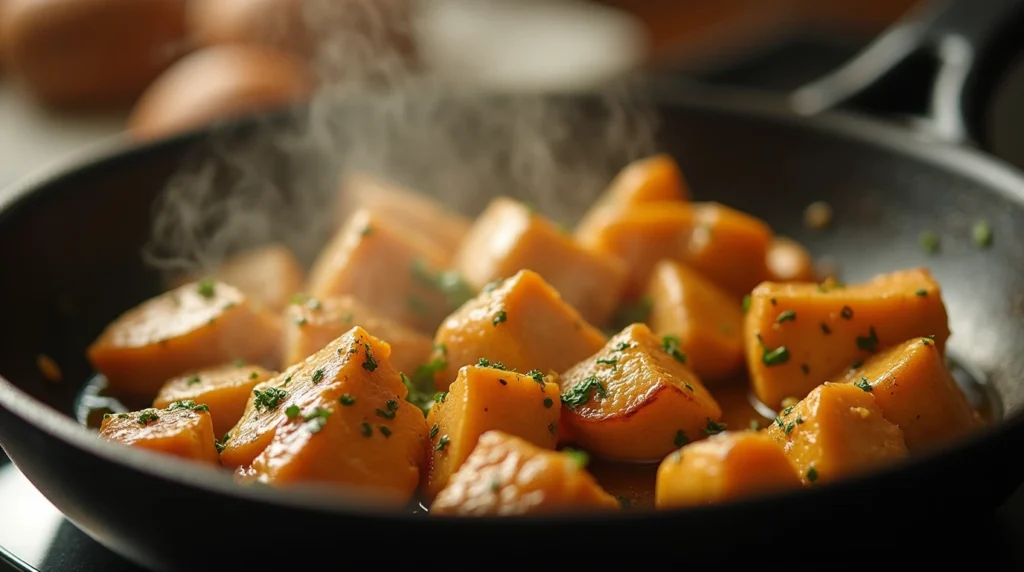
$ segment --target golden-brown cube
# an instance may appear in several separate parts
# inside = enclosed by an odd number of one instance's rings
[[[442,395],[428,413],[427,423],[430,427],[431,449],[430,468],[424,483],[425,494],[430,499],[444,487],[474,449],[480,436],[490,430],[499,430],[545,448],[552,449],[556,446],[557,428],[561,407],[558,384],[538,372],[521,374],[489,366],[464,366],[447,393]]]
[[[215,464],[219,463],[214,431],[208,408],[203,404],[197,404],[193,401],[173,402],[167,409],[147,409],[135,412],[105,415],[100,428],[100,437],[107,440],[204,463]]]
[[[695,374],[685,364],[676,347],[656,337],[645,324],[633,324],[615,336],[599,351],[570,369],[561,376],[563,410],[561,423],[568,424],[569,433],[584,449],[604,458],[625,461],[651,461],[663,459],[668,453],[689,442],[725,429],[718,423],[722,413],[720,407]]]
[[[612,257],[602,256],[582,248],[550,221],[518,202],[506,197],[499,197],[492,200],[489,206],[474,222],[455,258],[456,268],[472,287],[478,290],[495,280],[509,277],[524,268],[536,272],[561,294],[563,300],[576,309],[587,320],[595,324],[603,324],[607,322],[618,303],[626,277],[626,265]]]
[[[560,372],[597,351],[605,342],[605,336],[590,324],[535,272],[523,269],[493,289],[481,293],[447,318],[435,334],[435,345],[447,348],[447,368],[437,375],[438,390],[446,390],[461,366],[476,364],[481,357],[521,372],[537,369],[546,374],[551,371]]]
[[[276,312],[284,308],[291,296],[302,288],[304,277],[304,270],[295,256],[285,245],[274,243],[239,253],[227,259],[211,273],[210,277],[236,287],[252,299],[264,305],[267,309]],[[177,285],[202,279],[192,275],[180,281]]]
[[[239,362],[219,366],[189,373],[172,379],[165,383],[153,402],[153,408],[164,409],[177,401],[191,401],[207,405],[213,424],[213,429],[216,435],[223,435],[233,427],[241,417],[255,387],[278,374],[256,365],[250,365]]]

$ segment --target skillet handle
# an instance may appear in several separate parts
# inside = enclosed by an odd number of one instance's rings
[[[792,92],[789,102],[797,112],[810,115],[837,108],[851,107],[879,115],[909,114],[917,127],[933,137],[953,143],[965,143],[972,135],[967,106],[979,103],[971,100],[971,89],[980,83],[981,75],[990,75],[985,62],[998,58],[994,47],[1024,12],[1024,0],[946,0],[935,2],[925,2],[887,30],[852,60],[832,73]]]

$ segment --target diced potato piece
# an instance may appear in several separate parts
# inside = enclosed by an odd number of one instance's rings
[[[88,358],[93,367],[108,378],[111,391],[125,399],[151,401],[166,380],[187,372],[214,366],[237,359],[249,362],[270,364],[275,362],[280,336],[280,319],[252,305],[236,287],[208,280],[196,283],[190,283],[151,299],[122,315],[109,325],[87,349]]]
[[[617,306],[626,278],[627,269],[624,263],[613,257],[598,255],[581,247],[550,221],[518,202],[506,197],[499,197],[492,200],[489,206],[475,221],[455,257],[455,267],[472,287],[478,290],[495,280],[509,277],[520,270],[527,269],[535,271],[560,293],[564,301],[578,310],[585,319],[595,324],[605,324]]]
[[[665,259],[654,268],[646,293],[652,303],[648,324],[658,336],[676,336],[690,368],[705,382],[722,380],[737,373],[743,367],[743,317],[740,304],[732,297],[685,265]]]
[[[733,431],[747,429],[756,431],[766,427],[773,421],[773,417],[767,417],[753,405],[749,381],[744,378],[730,380],[715,386],[713,394],[722,411],[721,423],[728,426]]]
[[[581,456],[557,452],[538,447],[528,441],[500,431],[489,431],[481,435],[472,452],[431,505],[430,512],[435,515],[488,516],[530,515],[607,510],[618,510],[620,506],[617,500],[602,489],[580,463]]]
[[[384,219],[390,220],[407,230],[418,234],[447,255],[456,251],[470,227],[469,219],[444,207],[434,199],[422,193],[407,189],[393,182],[362,172],[347,174],[342,180],[343,206],[353,210],[364,208]]]
[[[373,431],[379,431],[377,426],[387,420],[375,414],[375,410],[392,411],[385,403],[393,399],[401,410],[412,406],[422,423],[424,438],[420,446],[425,449],[426,427],[422,412],[404,401],[408,391],[390,362],[391,347],[358,327],[353,328],[307,359],[290,367],[274,378],[257,386],[241,418],[225,441],[221,456],[222,465],[232,468],[248,466],[269,446],[278,430],[303,419],[289,416],[289,410],[294,404],[304,417],[318,407],[337,413],[335,406],[346,395],[345,401],[354,400],[342,414],[333,415],[340,425],[354,424],[359,431],[363,430],[362,422],[371,423]],[[381,446],[377,458],[352,458],[353,463],[374,461],[373,466],[367,465],[367,470],[381,468],[377,463],[389,459],[397,464],[404,457],[405,437],[412,429],[406,428],[399,435],[403,438],[387,440],[388,447]],[[405,466],[392,465],[388,470],[407,473]],[[415,418],[402,413],[403,424]],[[281,479],[287,479],[286,473],[294,469],[282,469]],[[339,462],[341,471],[349,464]],[[345,454],[346,449],[337,449],[338,454]],[[265,478],[276,479],[272,473]],[[380,446],[380,441],[374,440],[375,446]],[[362,448],[351,451],[362,453]]]
[[[850,384],[825,383],[817,388],[795,406],[787,407],[766,430],[767,435],[781,445],[804,483],[824,482],[874,469],[906,457],[907,451],[903,435],[899,428],[885,419],[881,410],[870,393]]]
[[[949,334],[947,316],[938,285],[926,269],[911,269],[878,276],[863,284],[840,287],[828,287],[811,283],[763,283],[753,290],[744,326],[747,365],[753,386],[760,400],[777,411],[786,397],[802,398],[824,381],[836,378],[854,363],[868,358],[875,352],[901,343],[913,337],[933,335],[941,353]]]
[[[767,267],[770,281],[777,282],[808,282],[816,280],[815,268],[813,258],[809,252],[799,243],[789,238],[776,236],[770,244],[767,255]]]
[[[166,409],[146,409],[138,412],[105,415],[99,431],[101,437],[108,440],[204,463],[217,464],[219,460],[215,444],[216,439],[210,414],[205,404],[197,404],[192,401],[174,402]]]
[[[741,298],[757,285],[768,278],[767,258],[768,248],[773,236],[771,228],[764,222],[752,216],[717,203],[694,203],[694,229],[689,241],[688,248],[681,260],[737,299]]]
[[[317,352],[330,342],[357,325],[391,346],[391,363],[399,371],[411,374],[422,364],[426,362],[432,350],[431,338],[401,323],[377,314],[351,296],[340,296],[321,300],[314,298],[297,299],[286,310],[284,326],[283,362],[286,368]]]
[[[242,415],[255,387],[278,374],[256,365],[248,365],[241,363],[232,363],[193,372],[172,379],[165,383],[153,402],[153,407],[160,409],[168,407],[174,402],[191,400],[208,406],[213,422],[214,435],[224,435],[235,425]]]
[[[853,383],[862,389],[871,391],[884,416],[902,429],[908,450],[912,452],[925,450],[963,438],[981,425],[980,416],[973,409],[946,366],[942,355],[935,343],[927,338],[916,338],[878,354],[866,361],[862,367],[849,371],[839,382]]]
[[[458,377],[449,389],[431,409],[427,418],[431,440],[430,470],[424,481],[425,494],[431,498],[444,488],[453,474],[462,465],[473,450],[480,436],[491,430],[499,430],[530,442],[537,446],[552,449],[556,446],[557,427],[561,406],[557,382],[536,372],[525,375],[493,367],[465,366],[459,370]]]
[[[613,337],[600,351],[568,370],[561,378],[563,409],[561,423],[567,424],[576,441],[586,450],[607,459],[629,461],[656,461],[688,442],[720,431],[721,408],[693,372],[685,366],[677,349],[656,337],[645,324],[633,324]]]
[[[450,310],[444,295],[437,287],[423,278],[437,272],[444,267],[448,257],[443,251],[402,228],[382,215],[366,210],[360,210],[353,214],[347,223],[321,252],[309,273],[307,293],[315,298],[322,299],[340,295],[350,295],[374,308],[379,315],[401,321],[425,332],[431,332]]]
[[[694,210],[692,204],[677,202],[635,204],[624,208],[619,213],[591,235],[580,237],[581,244],[602,257],[612,257],[624,262],[628,268],[628,277],[623,295],[627,300],[640,296],[646,287],[649,276],[656,263],[663,259],[679,259],[686,249],[694,225]]]
[[[689,200],[689,189],[675,160],[669,155],[662,154],[632,162],[621,170],[602,195],[578,223],[575,232],[577,239],[585,243],[592,239],[602,226],[614,219],[622,208],[628,205],[644,203]]]
[[[438,390],[446,390],[461,366],[476,364],[481,357],[523,372],[535,369],[546,373],[552,371],[561,372],[599,349],[607,339],[602,333],[588,323],[548,284],[535,271],[522,270],[490,291],[482,292],[447,318],[437,331],[434,345],[447,347],[448,366],[437,375]]]
[[[284,308],[292,295],[301,289],[304,277],[304,270],[294,254],[283,244],[272,244],[238,254],[228,259],[211,274],[214,279],[233,285],[250,297],[276,312]]]
[[[702,441],[689,444],[668,456],[659,466],[656,487],[656,507],[661,508],[672,508],[696,506],[759,496],[801,487],[801,482],[794,468],[779,445],[764,434],[747,431],[721,433]]]

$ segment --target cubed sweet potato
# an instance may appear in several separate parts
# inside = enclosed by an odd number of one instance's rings
[[[561,372],[599,349],[605,342],[605,336],[590,324],[534,271],[523,270],[468,302],[446,319],[436,333],[435,345],[447,347],[447,368],[437,375],[438,390],[446,390],[461,366],[476,364],[481,357],[523,372],[535,369],[547,373],[551,371]]]
[[[769,245],[767,256],[768,280],[775,282],[809,282],[817,279],[812,255],[799,243],[786,237],[776,236]]]
[[[480,436],[472,452],[430,506],[430,514],[464,516],[506,516],[618,510],[620,506],[617,500],[602,489],[583,466],[579,455],[557,452],[536,446],[528,441],[500,431],[489,431]]]
[[[473,224],[455,257],[455,267],[471,286],[478,290],[495,280],[509,277],[524,269],[535,271],[560,293],[563,300],[579,311],[584,318],[594,324],[606,324],[617,305],[627,276],[626,264],[613,257],[602,256],[581,247],[553,223],[521,203],[506,197],[494,198]]]
[[[404,459],[407,435],[422,428],[424,436],[421,445],[425,451],[426,427],[422,412],[404,401],[408,393],[397,372],[390,363],[390,346],[358,327],[354,327],[316,353],[271,379],[257,386],[241,418],[223,444],[221,462],[232,469],[249,465],[269,446],[280,428],[307,420],[302,418],[320,408],[337,414],[336,405],[348,407],[340,416],[345,424],[354,423],[361,432],[366,422],[374,433],[379,433],[378,425],[386,422],[395,411],[408,410],[418,415],[423,426],[403,427],[417,417],[402,413],[403,428],[398,439],[388,439],[375,457],[363,459],[352,458],[353,463],[373,461],[372,469],[407,474]],[[268,465],[261,470],[269,473],[264,479],[277,480]],[[290,469],[282,469],[281,479],[287,480]],[[285,452],[278,448],[273,451],[275,457]],[[336,451],[340,455],[348,454],[343,448]],[[384,412],[384,417],[376,414],[377,409]],[[340,469],[349,463],[339,461]]]
[[[586,450],[607,459],[629,461],[656,461],[686,443],[723,430],[720,407],[695,374],[686,366],[678,349],[668,340],[660,340],[644,324],[633,324],[613,337],[600,351],[569,369],[560,379],[563,408],[561,423],[567,424],[575,440]]]
[[[836,383],[824,383],[795,405],[787,407],[765,431],[776,443],[780,444],[805,484],[830,481],[880,467],[904,459],[908,453],[902,432],[897,426],[886,420],[872,395],[852,384]]]
[[[690,368],[706,383],[727,379],[743,368],[743,316],[739,302],[693,270],[677,262],[663,259],[654,269],[645,293],[652,302],[648,323],[657,336],[675,336]]]
[[[204,463],[218,464],[216,439],[210,414],[206,404],[197,404],[193,401],[179,401],[173,403],[167,408],[156,409],[152,408],[136,412],[104,415],[99,435],[107,440]]]
[[[739,300],[754,287],[768,278],[767,257],[769,245],[773,236],[771,228],[764,222],[750,215],[717,203],[694,203],[694,228],[689,240],[686,252],[680,259],[693,269]]]
[[[430,469],[424,480],[424,492],[430,499],[442,489],[471,453],[481,435],[492,430],[499,430],[545,448],[553,449],[556,444],[557,427],[561,406],[558,384],[538,372],[522,374],[502,369],[500,364],[490,364],[486,366],[466,366],[460,369],[458,376],[447,393],[442,393],[428,414],[427,423],[430,428],[431,448]]]
[[[656,487],[656,506],[663,509],[703,505],[763,495],[801,487],[801,482],[794,467],[778,444],[764,434],[748,431],[720,433],[702,441],[689,444],[670,454],[659,466]]]
[[[132,400],[150,402],[166,380],[187,372],[216,366],[236,359],[269,365],[276,364],[280,335],[280,319],[249,303],[248,299],[235,287],[208,279],[195,283],[190,283],[151,299],[122,315],[109,325],[88,348],[87,355],[92,366],[107,377],[113,394]]]
[[[189,373],[172,379],[165,383],[153,402],[153,408],[164,409],[177,401],[191,401],[207,405],[213,422],[214,435],[225,435],[238,421],[242,415],[255,387],[278,374],[256,365],[249,365],[239,362],[219,366]]]
[[[312,298],[323,299],[343,295],[349,295],[372,307],[379,315],[400,321],[425,332],[432,332],[440,321],[451,311],[446,295],[431,279],[445,267],[448,257],[444,251],[427,241],[418,240],[416,235],[380,214],[366,210],[356,211],[318,256],[310,271],[306,291]]]
[[[425,363],[432,350],[432,341],[430,337],[397,321],[377,314],[369,307],[349,295],[322,299],[308,297],[296,298],[286,310],[284,324],[283,363],[286,368],[317,352],[330,342],[355,326],[359,326],[374,336],[388,343],[391,348],[390,362],[398,371],[412,374],[421,364]]]
[[[677,164],[670,155],[661,154],[631,162],[622,169],[611,182],[608,187],[580,220],[575,229],[575,236],[582,242],[591,241],[600,228],[616,217],[624,206],[643,203],[689,200],[689,189]]]
[[[901,428],[908,450],[912,453],[947,444],[967,436],[981,425],[981,420],[947,368],[938,347],[929,338],[916,338],[875,355],[858,368],[835,381],[851,383],[872,394],[886,419]]]
[[[752,293],[744,325],[747,365],[754,389],[762,402],[777,411],[786,397],[802,398],[824,381],[837,378],[853,364],[867,359],[874,353],[916,337],[934,335],[937,348],[942,351],[949,334],[947,313],[941,297],[939,286],[926,269],[911,269],[878,276],[862,285],[828,286],[810,283],[762,283]]]
[[[270,310],[277,312],[283,309],[292,295],[301,289],[304,277],[304,270],[295,256],[284,244],[271,244],[239,253],[229,258],[211,272],[210,277],[236,287],[253,300],[262,304]],[[200,280],[201,276],[190,275],[177,280],[175,286]]]
[[[445,207],[428,195],[404,187],[392,181],[364,172],[352,172],[342,178],[343,206],[346,210],[343,216],[360,208],[364,208],[385,219],[393,221],[408,231],[415,233],[448,256],[455,252],[461,243],[470,226],[469,219]]]

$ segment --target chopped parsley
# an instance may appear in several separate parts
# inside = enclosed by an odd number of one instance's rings
[[[920,234],[919,239],[919,244],[924,253],[933,254],[939,251],[940,245],[940,241],[939,237],[936,233],[929,231],[925,231]]]
[[[873,392],[873,388],[866,377],[861,377],[861,379],[854,383],[854,385],[866,392]]]
[[[159,415],[154,411],[147,410],[142,412],[139,417],[137,421],[139,424],[145,426],[151,423],[159,420]]]
[[[301,327],[307,324],[308,322],[307,318],[304,316],[298,316],[294,318],[294,323],[299,326]]]
[[[398,402],[392,399],[386,400],[386,410],[377,408],[375,412],[377,416],[387,419],[394,419],[399,406]]]
[[[543,400],[543,404],[545,408],[551,408],[553,405],[553,400],[550,398],[546,398]]]
[[[435,448],[436,451],[444,451],[450,442],[448,435],[443,435],[439,440]]]
[[[804,375],[808,375],[810,370],[808,364],[804,363],[806,364],[801,364],[800,368]]]
[[[439,392],[435,393],[434,398],[434,402],[437,403],[444,403],[447,397],[448,393],[447,391],[443,392]]]
[[[620,352],[633,347],[633,344],[624,341],[617,344],[613,349],[615,351]]]
[[[328,410],[317,407],[311,412],[305,415],[304,419],[306,422],[305,427],[312,433],[319,433],[323,428],[326,425],[327,419],[332,413]]]
[[[562,450],[562,452],[568,456],[577,467],[582,468],[586,467],[589,462],[589,456],[585,451],[568,448]]]
[[[561,402],[571,409],[576,409],[584,405],[590,401],[592,392],[601,398],[606,398],[607,394],[605,386],[594,376],[590,376],[571,387],[561,394]]]
[[[356,403],[356,399],[347,393],[340,396],[339,401],[343,406],[350,406]]]
[[[781,312],[776,319],[776,323],[780,324],[787,321],[796,321],[796,315],[795,311],[791,310],[786,310]]]
[[[323,380],[324,374],[324,369],[316,369],[312,375],[312,384],[316,384]]]
[[[598,358],[596,361],[597,364],[602,365],[611,365],[614,372],[617,368],[617,358],[613,357],[611,358]]]
[[[489,283],[484,286],[481,291],[484,293],[488,293],[493,291],[499,287],[500,287],[503,282],[503,279],[497,279]]]
[[[806,473],[806,477],[809,482],[814,482],[818,479],[818,474],[815,468],[813,466],[808,469]]]
[[[757,334],[757,338],[762,347],[762,361],[765,365],[770,367],[785,364],[790,358],[788,350],[784,345],[773,349],[766,346],[760,334]]]
[[[258,410],[263,409],[270,410],[275,409],[287,396],[287,392],[275,387],[270,387],[263,391],[254,389],[253,393],[255,394],[254,407]]]
[[[300,408],[296,405],[293,404],[288,406],[285,410],[285,414],[289,419],[293,419],[298,416],[300,412]]]
[[[840,315],[842,318],[848,320],[852,318],[854,314],[852,309],[849,305],[844,305],[841,310]]]
[[[438,424],[434,424],[431,428],[429,433],[429,437],[430,439],[434,439],[437,435],[439,431],[439,426]]]
[[[784,430],[785,433],[788,437],[795,427],[795,423],[794,422],[790,422],[785,425]]]
[[[857,347],[863,351],[874,352],[878,350],[879,341],[873,326],[870,326],[868,336],[857,336],[856,341]]]
[[[209,412],[209,408],[207,404],[198,404],[193,400],[179,400],[173,402],[167,409],[167,411],[184,410],[188,410],[198,412]]]
[[[368,236],[373,233],[372,232],[372,226],[368,223],[366,223],[363,227],[360,232],[360,235],[364,237]]]
[[[680,340],[678,336],[674,335],[664,335],[661,341],[662,349],[678,361],[683,364],[687,363],[686,355],[680,351]]]
[[[749,311],[751,304],[752,299],[750,294],[748,294],[743,297],[741,307],[743,313],[745,314]]]
[[[863,365],[863,361],[862,360],[858,360],[854,362],[853,362],[850,367],[851,370],[855,370]]]
[[[820,325],[821,331],[822,329],[823,334],[827,335],[831,335],[831,330],[829,326],[824,322],[821,322]]]
[[[224,434],[224,436],[219,440],[215,440],[215,446],[218,453],[222,453],[231,437],[230,432]]]
[[[254,380],[259,378],[260,374],[258,372],[254,371],[250,373],[249,378],[250,380]]]
[[[507,314],[505,310],[500,310],[494,315],[492,322],[495,327],[502,323],[507,321]]]
[[[756,431],[760,430],[761,426],[760,421],[756,419],[751,419],[750,423],[749,428],[752,431]]]
[[[972,239],[975,245],[980,248],[985,248],[991,246],[993,239],[993,231],[989,223],[984,220],[979,220],[974,225],[972,229]]]
[[[215,281],[209,278],[201,279],[197,284],[197,292],[202,298],[211,299],[216,295],[216,285]]]
[[[187,384],[190,385],[198,384],[202,381],[200,376],[196,375],[193,376],[187,379]]]
[[[378,362],[374,358],[371,348],[369,344],[363,344],[366,351],[366,359],[362,365],[364,369],[372,373],[378,366]]]
[[[379,431],[387,438],[391,436],[392,432],[388,427],[382,425],[380,426],[379,427]]]
[[[689,443],[690,441],[684,430],[679,429],[675,434],[674,441],[674,445],[677,447],[681,447]]]
[[[707,417],[706,427],[702,431],[707,435],[714,435],[722,432],[727,430],[727,425],[723,423],[719,423]]]
[[[368,438],[372,436],[372,429],[371,425],[367,422],[363,422],[361,426],[361,433],[363,436]]]
[[[525,375],[528,377],[533,379],[536,383],[540,384],[542,392],[544,391],[545,382],[543,373],[538,370],[534,369],[529,371]]]
[[[926,297],[928,294],[927,290],[923,289],[920,289],[916,291],[916,295],[920,297]]]

